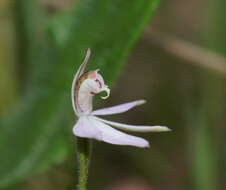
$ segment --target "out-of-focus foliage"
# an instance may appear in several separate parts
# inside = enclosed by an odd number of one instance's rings
[[[198,105],[193,108],[191,115],[197,119],[191,121],[191,126],[192,124],[194,138],[190,144],[193,148],[192,168],[191,172],[194,180],[193,188],[198,190],[201,189],[209,190],[216,189],[221,189],[221,180],[225,178],[221,174],[220,169],[223,165],[219,162],[222,158],[220,151],[221,148],[220,143],[221,139],[219,137],[221,133],[221,118],[225,114],[223,113],[225,104],[223,103],[225,98],[225,77],[217,73],[206,71],[202,71],[201,74],[203,83],[202,88],[201,99]],[[226,4],[225,1],[219,0],[217,1],[209,1],[207,10],[208,14],[207,17],[209,22],[203,26],[203,35],[201,40],[204,47],[225,56],[226,45],[225,34],[226,28],[224,24],[225,13],[224,9]]]
[[[53,163],[57,163],[63,160],[67,154],[69,143],[70,132],[73,122],[64,118],[68,115],[75,116],[71,113],[70,102],[70,87],[74,72],[78,67],[84,54],[86,48],[91,48],[92,52],[92,56],[90,62],[93,68],[100,68],[108,83],[112,81],[121,67],[122,62],[141,32],[145,23],[150,16],[157,4],[158,0],[133,0],[129,1],[119,0],[87,0],[71,2],[72,3],[69,9],[59,13],[51,14],[45,6],[41,5],[39,1],[33,0],[15,0],[14,4],[16,36],[18,44],[17,45],[18,54],[17,59],[22,74],[20,86],[24,88],[23,92],[20,92],[21,97],[11,113],[1,118],[0,125],[0,187],[5,187],[15,183],[24,178],[32,173],[48,168]]]
[[[131,123],[166,125],[172,129],[171,133],[157,134],[139,134],[147,139],[151,145],[150,149],[141,149],[125,146],[117,146],[95,141],[88,183],[88,189],[121,190],[132,188],[139,190],[199,190],[226,189],[226,159],[225,138],[226,130],[225,125],[226,101],[225,77],[220,69],[226,71],[224,66],[226,30],[225,24],[225,0],[219,0],[172,0],[161,2],[150,25],[146,26],[148,30],[152,29],[155,32],[145,32],[136,45],[127,62],[115,86],[111,90],[111,95],[108,100],[104,101],[105,106],[110,106],[139,98],[145,98],[148,103],[122,115],[110,116],[112,120]],[[74,115],[70,106],[70,85],[74,72],[77,68],[88,45],[93,51],[88,68],[101,68],[101,73],[107,79],[106,83],[111,83],[119,71],[124,58],[140,33],[142,27],[155,6],[156,1],[124,1],[59,0],[15,0],[16,8],[5,7],[2,2],[11,2],[7,0],[2,0],[0,4],[0,49],[0,86],[1,90],[0,103],[1,113],[8,114],[8,119],[1,114],[0,140],[0,180],[9,180],[12,174],[12,181],[7,182],[10,187],[6,190],[48,190],[75,189],[77,176],[74,138],[71,133]],[[220,67],[212,70],[207,68],[213,68],[219,63]],[[12,16],[15,12],[16,16],[12,23]],[[178,41],[180,46],[174,46]],[[18,100],[18,106],[13,105]],[[95,104],[95,109],[100,105]],[[190,48],[184,49],[184,45]],[[188,51],[193,47],[193,51]]]

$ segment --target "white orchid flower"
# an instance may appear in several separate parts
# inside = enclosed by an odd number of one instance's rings
[[[146,100],[139,100],[114,106],[93,111],[93,104],[92,106],[93,97],[97,94],[104,91],[106,92],[106,96],[102,97],[104,99],[108,98],[110,91],[107,85],[106,86],[102,77],[98,72],[98,70],[84,72],[87,63],[91,53],[88,48],[85,58],[74,77],[72,85],[72,103],[74,111],[78,118],[78,120],[73,128],[73,132],[75,136],[94,139],[112,144],[123,145],[129,145],[139,147],[149,147],[149,143],[145,139],[127,134],[117,130],[111,127],[112,126],[116,128],[128,131],[139,132],[163,132],[171,130],[164,126],[137,126],[131,125],[110,121],[97,117],[97,115],[109,115],[121,113],[125,112],[136,106],[144,104]]]

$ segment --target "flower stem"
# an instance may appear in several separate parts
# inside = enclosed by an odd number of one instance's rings
[[[88,171],[91,157],[92,149],[92,140],[83,138],[78,138],[77,141],[77,155],[79,167],[78,172],[78,181],[77,190],[86,190],[88,175]]]

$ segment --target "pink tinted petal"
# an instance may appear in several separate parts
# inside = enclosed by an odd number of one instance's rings
[[[98,128],[93,124],[89,120],[87,117],[81,117],[74,126],[73,129],[73,133],[75,136],[87,138],[92,138],[96,139],[101,140],[101,134]]]
[[[78,113],[76,109],[76,105],[75,105],[76,103],[74,99],[75,96],[74,96],[76,84],[76,82],[80,76],[84,73],[85,68],[88,61],[91,53],[90,49],[87,49],[85,57],[79,68],[76,73],[73,80],[72,85],[71,93],[72,103],[73,108],[76,114],[78,115]]]
[[[127,145],[139,147],[145,148],[143,147],[149,147],[149,143],[145,139],[127,134],[117,130],[109,126],[102,122],[97,120],[93,117],[91,116],[89,119],[95,126],[96,127],[101,131],[101,140],[108,143],[112,144],[121,145]]]
[[[137,132],[164,132],[169,131],[171,130],[167,127],[163,126],[147,126],[137,125],[139,126],[124,124],[120,123],[106,120],[104,119],[93,116],[94,117],[98,120],[105,123],[113,126],[123,130]]]
[[[125,112],[134,107],[140,105],[144,104],[147,101],[143,100],[139,100],[131,102],[118,105],[111,107],[100,109],[92,112],[92,115],[109,115],[121,113]]]

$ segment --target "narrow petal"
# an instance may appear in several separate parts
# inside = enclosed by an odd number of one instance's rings
[[[118,105],[111,107],[101,109],[93,111],[92,114],[93,115],[109,115],[121,113],[125,112],[136,106],[144,104],[147,101],[143,100],[138,100],[136,101],[130,102]]]
[[[90,57],[91,53],[90,49],[88,48],[86,51],[86,52],[85,56],[79,68],[76,73],[74,78],[77,79],[83,74],[88,61]]]
[[[163,126],[143,126],[137,125],[139,126],[124,124],[120,123],[106,120],[98,117],[92,116],[96,119],[100,121],[115,127],[123,130],[135,132],[164,132],[169,131],[171,130],[167,127]]]
[[[78,115],[77,112],[75,103],[74,96],[76,84],[76,82],[80,76],[84,73],[85,68],[88,61],[91,53],[90,49],[87,49],[86,54],[82,63],[76,73],[73,80],[72,85],[71,91],[72,105],[74,110],[77,115]]]
[[[123,145],[128,145],[133,146],[145,148],[143,147],[149,147],[149,143],[145,139],[127,134],[117,130],[100,121],[96,120],[94,117],[90,116],[89,119],[91,123],[95,125],[101,132],[101,139],[97,139],[96,137],[97,140],[101,140],[108,143],[112,144]]]
[[[97,127],[89,121],[87,117],[81,117],[74,126],[73,129],[73,133],[75,136],[87,138],[92,138],[96,139],[101,140],[101,133]]]

